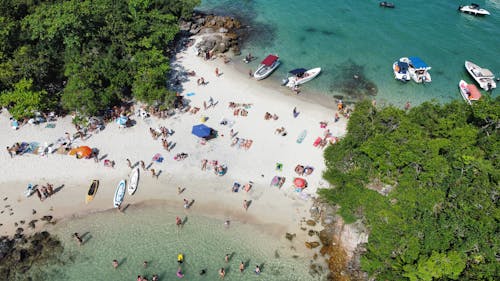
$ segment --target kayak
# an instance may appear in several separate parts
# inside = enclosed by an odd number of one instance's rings
[[[139,175],[139,169],[137,166],[132,172],[130,176],[129,186],[128,187],[128,193],[129,195],[133,195],[136,191],[138,185]]]
[[[126,184],[125,180],[121,180],[118,184],[118,185],[115,192],[114,199],[114,207],[117,208],[121,205],[124,199],[125,193]]]
[[[85,203],[87,204],[94,199],[94,198],[99,186],[99,181],[97,180],[93,180],[89,188],[88,192],[86,196]]]

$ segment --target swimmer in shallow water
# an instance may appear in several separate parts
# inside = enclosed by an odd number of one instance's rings
[[[206,269],[202,269],[199,273],[201,275],[207,274],[206,273]]]

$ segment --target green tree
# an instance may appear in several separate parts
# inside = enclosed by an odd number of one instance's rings
[[[7,91],[3,92],[0,96],[0,105],[9,109],[10,114],[15,118],[18,119],[33,117],[35,112],[44,110],[48,107],[47,94],[45,91],[37,91],[33,89],[33,82],[34,81],[30,80],[23,79],[14,85],[14,89],[11,91]]]

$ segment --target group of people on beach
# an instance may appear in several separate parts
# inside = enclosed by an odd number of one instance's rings
[[[47,198],[53,195],[54,193],[53,185],[49,183],[46,183],[48,184],[42,186],[39,188],[35,188],[35,191],[40,201],[44,201]]]

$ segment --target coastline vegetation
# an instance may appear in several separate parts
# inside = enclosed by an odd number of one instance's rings
[[[339,212],[348,223],[361,219],[370,232],[365,254],[361,258],[362,269],[378,280],[494,280],[500,276],[499,256],[500,250],[500,160],[500,97],[493,99],[488,95],[471,107],[459,100],[443,105],[432,102],[426,102],[406,112],[394,107],[376,108],[368,101],[359,102],[349,121],[345,138],[335,146],[328,147],[324,153],[327,169],[323,176],[336,188],[319,190],[320,197],[340,206]]]
[[[135,99],[150,104],[169,106],[175,97],[175,93],[166,89],[166,77],[169,70],[169,45],[179,32],[178,19],[190,17],[194,7],[200,4],[201,0],[133,0],[125,1],[103,0],[61,0],[45,1],[1,0],[0,21],[2,27],[0,34],[0,106],[8,107],[12,115],[16,118],[32,117],[35,111],[62,109],[79,112],[84,115],[92,115],[107,109],[123,100]]]

